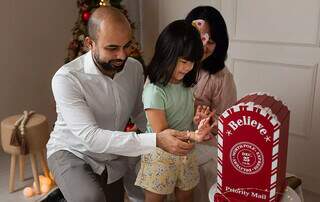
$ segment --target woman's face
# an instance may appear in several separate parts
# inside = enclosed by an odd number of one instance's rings
[[[210,27],[208,23],[206,21],[200,30],[201,35],[205,35],[207,32],[208,36],[210,36],[208,41],[204,44],[204,53],[202,59],[202,61],[210,56],[214,51],[216,44],[212,39],[210,35]]]

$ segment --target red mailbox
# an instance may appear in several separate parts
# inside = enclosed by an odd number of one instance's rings
[[[286,186],[285,180],[289,123],[290,113],[287,107],[279,100],[272,96],[262,93],[253,93],[239,100],[237,104],[228,109],[219,117],[218,128],[218,143],[217,188],[216,201],[247,202],[279,202]]]

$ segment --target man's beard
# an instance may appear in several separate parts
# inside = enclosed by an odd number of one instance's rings
[[[99,54],[95,53],[94,52],[93,57],[94,61],[98,68],[101,68],[106,71],[110,71],[119,72],[123,69],[127,59],[126,57],[124,60],[118,59],[109,60],[108,62],[105,62],[100,59]]]

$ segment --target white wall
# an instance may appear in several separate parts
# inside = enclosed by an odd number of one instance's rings
[[[171,22],[178,19],[183,19],[192,8],[202,5],[210,5],[215,7],[219,9],[221,7],[220,2],[221,1],[215,0],[164,0],[140,0],[141,10],[141,27],[142,29],[141,38],[145,61],[149,62],[153,54],[154,45],[159,34],[163,28]]]
[[[163,0],[159,1],[159,29],[160,31],[167,25],[171,22],[178,19],[184,19],[189,12],[194,8],[198,6],[205,5],[209,5],[214,7],[218,9],[220,9],[221,5],[220,6],[220,1],[216,0],[196,0],[198,1],[190,0],[173,0],[175,1],[169,0]]]
[[[122,4],[128,12],[128,15],[130,19],[134,24],[135,28],[134,33],[135,38],[139,43],[140,41],[141,30],[140,17],[140,10],[141,8],[140,3],[142,3],[138,0],[123,0],[122,3]]]
[[[77,17],[77,11],[76,0],[35,0],[29,1],[12,0],[8,1],[1,1],[0,24],[1,24],[0,41],[1,46],[0,53],[0,91],[1,95],[0,102],[0,119],[19,113],[26,109],[30,110],[32,109],[47,116],[51,123],[55,121],[56,115],[54,109],[54,103],[51,88],[51,78],[53,74],[63,63],[66,53],[66,48],[71,37],[71,29]]]
[[[150,60],[152,56],[153,52],[155,41],[158,35],[159,13],[158,9],[159,5],[159,0],[140,0],[140,20],[141,28],[140,26],[141,31],[140,38],[141,45],[144,59],[146,63],[147,64]]]

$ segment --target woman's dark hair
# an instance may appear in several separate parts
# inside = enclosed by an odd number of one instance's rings
[[[163,85],[163,86],[167,85],[171,78],[174,72],[177,63],[179,58],[182,58],[188,61],[194,62],[193,69],[185,75],[183,79],[183,83],[185,87],[191,87],[196,83],[196,79],[198,71],[198,67],[203,54],[203,47],[200,35],[198,31],[189,23],[184,20],[176,20],[168,25],[161,33],[156,43],[154,55],[150,63],[147,67],[146,71],[151,83]]]
[[[214,41],[216,45],[213,53],[209,57],[202,61],[201,66],[202,69],[207,70],[211,75],[219,71],[225,67],[225,61],[227,58],[227,52],[229,44],[228,34],[226,24],[222,16],[218,10],[210,6],[199,6],[190,11],[185,20],[191,24],[193,20],[201,19],[206,21],[209,25],[210,29],[210,38]]]

